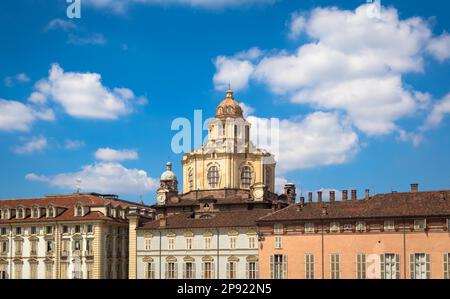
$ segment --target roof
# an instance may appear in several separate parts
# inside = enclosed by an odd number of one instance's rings
[[[272,211],[271,209],[256,209],[252,210],[247,210],[225,211],[210,213],[213,217],[208,219],[194,218],[194,213],[184,213],[174,214],[166,217],[166,226],[160,226],[160,220],[155,220],[144,223],[139,229],[165,229],[188,228],[207,228],[230,227],[247,227],[256,226],[257,219],[266,215]]]
[[[86,207],[95,207],[104,206],[119,207],[123,209],[131,207],[147,207],[143,205],[123,200],[110,196],[106,197],[100,194],[92,193],[82,193],[80,194],[58,195],[51,195],[40,198],[14,199],[4,200],[0,200],[0,209],[7,208],[15,209],[16,207],[30,208],[37,206],[44,208],[51,206],[56,207],[56,217],[47,217],[43,215],[39,218],[32,218],[28,215],[22,219],[0,219],[0,224],[5,223],[14,223],[29,222],[44,221],[48,222],[61,221],[69,221],[108,220],[122,222],[126,222],[126,220],[124,219],[109,217],[97,211],[92,211],[82,216],[75,216],[75,211],[74,210],[77,203],[79,203]]]
[[[303,206],[299,204],[289,206],[283,209],[261,218],[259,221],[264,222],[301,220],[324,219],[351,219],[358,218],[415,217],[450,216],[450,190],[445,190],[441,191],[409,192],[381,194],[375,195],[366,200],[337,201],[331,202],[306,202]],[[326,214],[323,213],[326,208]]]

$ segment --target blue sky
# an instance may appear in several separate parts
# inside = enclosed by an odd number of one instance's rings
[[[224,95],[224,84],[231,82],[236,98],[247,106],[252,120],[275,117],[280,119],[282,131],[278,183],[292,181],[304,192],[322,189],[358,189],[360,196],[367,187],[373,193],[408,190],[410,183],[420,183],[420,189],[448,189],[450,184],[450,78],[450,32],[449,5],[443,1],[383,1],[380,16],[363,1],[243,1],[223,0],[214,5],[209,1],[167,1],[164,5],[152,0],[142,3],[126,0],[120,8],[112,1],[81,0],[81,19],[67,19],[65,1],[20,0],[0,2],[0,198],[33,197],[51,193],[74,192],[76,178],[81,178],[81,190],[118,193],[122,198],[154,202],[153,191],[168,159],[172,161],[177,175],[181,177],[181,155],[171,151],[171,122],[178,117],[193,119],[194,109],[202,109],[204,118],[213,116],[214,110]]]

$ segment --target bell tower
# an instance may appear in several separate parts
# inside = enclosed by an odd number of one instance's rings
[[[169,161],[166,164],[166,171],[161,175],[160,180],[160,188],[158,188],[157,193],[157,201],[158,205],[164,205],[169,198],[176,197],[178,194],[178,183],[177,178],[175,174],[172,170],[172,165]]]

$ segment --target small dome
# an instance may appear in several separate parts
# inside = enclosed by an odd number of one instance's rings
[[[172,164],[169,162],[167,162],[166,165],[166,170],[161,176],[160,180],[164,181],[173,180],[177,180],[177,178],[175,174],[172,170]]]
[[[227,118],[239,118],[237,117],[243,118],[243,113],[242,109],[236,100],[234,99],[232,90],[228,90],[226,93],[226,97],[219,105],[216,110],[216,118],[223,120]]]

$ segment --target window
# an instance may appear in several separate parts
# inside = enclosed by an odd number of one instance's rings
[[[39,218],[39,209],[36,207],[32,209],[32,218]]]
[[[381,278],[384,279],[399,279],[400,277],[400,257],[398,254],[388,253],[380,256],[381,261],[380,266],[381,264]]]
[[[38,241],[34,241],[34,240],[30,242],[31,246],[30,251],[30,255],[35,256],[37,255],[37,249]]]
[[[24,217],[24,212],[22,208],[19,208],[17,211],[17,218],[19,219],[23,219]]]
[[[314,255],[309,253],[308,253],[306,254],[305,255],[305,278],[308,279],[314,279],[315,277],[315,266]]]
[[[306,223],[305,224],[305,232],[308,233],[314,233],[314,223],[308,222]]]
[[[450,232],[450,218],[448,218],[447,221],[447,230],[449,230]]]
[[[93,265],[93,263],[91,262],[87,263],[86,264],[86,278],[88,279],[92,279]]]
[[[331,222],[330,225],[330,232],[338,232],[340,231],[340,227],[339,222]]]
[[[344,231],[349,232],[351,232],[353,227],[352,224],[344,224]]]
[[[31,235],[36,235],[37,233],[37,231],[36,226],[35,228],[34,226],[30,228],[30,231]]]
[[[212,261],[204,261],[202,264],[202,278],[205,279],[213,279],[214,277],[214,265]]]
[[[357,221],[356,224],[356,231],[359,232],[365,232],[366,230],[366,223],[363,221]]]
[[[80,225],[76,225],[75,228],[75,233],[81,233],[81,226]]]
[[[0,264],[0,280],[3,280],[9,278],[8,275],[7,271],[8,265],[3,263],[4,264]]]
[[[340,277],[340,255],[338,254],[331,254],[330,257],[330,275],[331,279],[339,279]]]
[[[248,166],[244,166],[242,169],[241,176],[241,180],[242,188],[246,189],[250,188],[252,181],[252,171],[250,167]]]
[[[152,242],[151,238],[145,238],[145,250],[151,250],[151,242],[152,244],[151,240]]]
[[[8,251],[8,241],[1,241],[1,251],[0,253],[2,254],[6,254]]]
[[[229,243],[230,249],[235,249],[236,247],[236,243],[237,237],[235,236],[229,236]]]
[[[1,235],[6,235],[7,233],[7,228],[3,227],[1,229]]]
[[[51,234],[53,233],[53,227],[51,226],[46,226],[46,234],[50,235]]]
[[[16,279],[22,279],[22,274],[23,264],[21,263],[16,263],[14,266],[14,272],[15,270],[14,277]]]
[[[426,220],[424,219],[418,219],[414,220],[414,229],[417,230],[424,230],[426,227]]]
[[[63,233],[65,234],[69,233],[69,227],[66,225],[64,225],[63,228]]]
[[[357,278],[360,279],[365,279],[367,278],[366,271],[367,273],[366,255],[363,253],[359,253],[361,254],[357,254]]]
[[[194,188],[193,170],[191,169],[189,169],[188,174],[188,182],[189,190],[193,190]]]
[[[444,275],[444,279],[450,279],[450,253],[444,253],[443,258],[443,263]]]
[[[211,166],[208,171],[207,176],[208,182],[210,187],[214,188],[218,187],[219,177],[219,171],[217,166]]]
[[[53,251],[53,241],[46,241],[46,252],[48,253],[52,253]]]
[[[30,262],[30,279],[36,279],[37,277],[37,270],[38,264],[36,262],[32,262],[31,264]]]
[[[169,250],[173,250],[175,247],[175,238],[173,237],[169,237],[168,242],[168,248]]]
[[[22,255],[23,241],[19,240],[16,240],[14,244],[15,244],[15,254],[19,256]]]
[[[282,249],[282,237],[280,236],[275,236],[275,249]]]
[[[210,249],[211,247],[211,237],[204,237],[204,248],[206,249]]]
[[[237,277],[237,262],[235,261],[228,261],[227,266],[227,278],[230,279],[236,279]]]
[[[16,231],[15,229],[16,233],[16,235],[21,235],[22,233],[22,228],[20,227],[16,227]]]
[[[153,262],[148,262],[146,265],[146,278],[149,279],[155,279],[155,267]]]
[[[66,239],[62,239],[62,254],[63,256],[67,256],[68,254],[69,248],[69,244],[70,240]]]
[[[68,270],[68,263],[64,263],[66,262],[62,263],[61,264],[61,270],[60,268],[61,274],[61,279],[66,279],[68,278],[67,274]]]
[[[275,225],[274,223],[274,233],[277,234],[282,234],[283,232],[283,224],[276,223]]]
[[[90,223],[87,227],[87,232],[89,233],[93,233],[93,225],[91,224]]]
[[[73,240],[73,250],[76,251],[80,251],[82,247],[82,243],[81,242],[83,241],[79,240]]]
[[[190,261],[189,262],[185,262],[183,265],[183,278],[188,279],[194,279],[195,277],[195,263]]]
[[[395,228],[395,224],[394,220],[385,220],[384,223],[384,230],[394,230]]]
[[[246,264],[246,274],[247,272],[246,278],[249,279],[257,279],[258,277],[258,265],[257,261],[248,261]]]
[[[251,249],[255,249],[256,247],[256,237],[254,236],[249,236],[248,238],[249,244],[249,248]]]
[[[186,240],[186,248],[187,250],[191,250],[192,248],[192,237],[187,237]]]
[[[416,253],[410,255],[410,278],[415,279],[430,279],[431,275],[430,274],[430,254],[422,253]]]
[[[167,262],[166,265],[166,279],[176,279],[177,277],[177,266],[176,262]]]
[[[86,239],[86,250],[88,253],[88,254],[92,255],[93,253],[93,249],[92,244],[93,240],[91,239]]]
[[[270,267],[271,279],[286,279],[287,277],[287,255],[272,255],[270,258]]]

